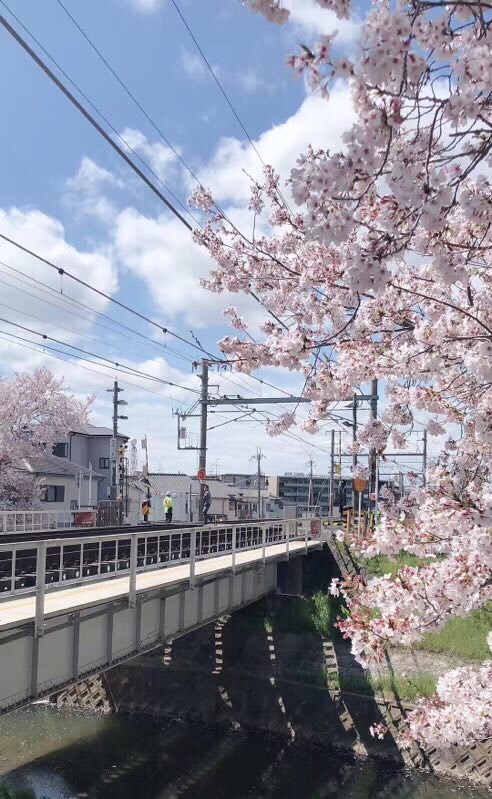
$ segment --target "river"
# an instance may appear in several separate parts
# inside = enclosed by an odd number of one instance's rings
[[[87,716],[57,711],[43,704],[0,718],[0,780],[16,788],[31,788],[39,799],[204,799],[371,799],[386,797],[390,799],[484,799],[491,796],[487,792],[454,785],[423,774],[412,774],[388,764],[369,760],[361,761],[300,742],[291,743],[262,734],[247,734],[236,730],[197,725],[187,726],[177,721],[166,723],[117,715]]]

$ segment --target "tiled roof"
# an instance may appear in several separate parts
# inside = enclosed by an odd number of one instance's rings
[[[200,481],[196,478],[180,473],[175,474],[149,473],[149,479],[151,483],[153,491],[158,494],[164,495],[167,491],[189,493],[191,487],[192,494],[199,494],[200,488]],[[212,478],[207,478],[206,483],[209,487],[213,499],[226,498],[240,495],[244,497],[257,496],[257,489],[244,489],[233,485],[229,485],[219,480]],[[267,494],[263,489],[262,494]]]
[[[22,461],[21,468],[36,474],[47,474],[69,476],[77,476],[80,472],[87,477],[91,471],[87,468],[73,463],[64,458],[59,457],[45,453],[40,459],[36,459],[35,464],[28,461]],[[92,469],[92,475],[94,479],[104,479],[103,475]]]
[[[80,425],[75,425],[70,432],[81,435],[94,436],[106,436],[113,437],[113,432],[111,428],[102,426],[97,426],[90,424],[82,424]],[[128,440],[130,436],[120,433],[118,435],[119,439],[120,438]]]

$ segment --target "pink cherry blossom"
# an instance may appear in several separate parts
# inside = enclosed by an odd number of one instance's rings
[[[19,374],[14,377],[0,380],[0,405],[1,409],[0,426],[0,509],[25,509],[35,506],[39,491],[39,486],[32,473],[26,467],[26,462],[33,470],[45,452],[51,453],[54,443],[69,432],[71,427],[86,420],[90,401],[82,402],[67,394],[63,389],[61,380],[57,380],[48,369],[36,369],[32,374]]]
[[[250,229],[237,229],[215,204],[209,192],[199,189],[195,199],[204,214],[204,228],[194,231],[195,240],[207,249],[215,265],[205,285],[214,292],[254,293],[271,317],[255,341],[245,335],[225,336],[220,345],[237,369],[247,373],[261,367],[281,367],[300,372],[305,380],[304,395],[312,400],[307,430],[317,430],[327,422],[334,403],[378,378],[387,398],[381,418],[359,428],[357,447],[383,453],[388,440],[402,448],[413,430],[424,425],[432,436],[447,435],[440,458],[402,499],[381,491],[381,519],[361,540],[345,542],[365,555],[394,555],[404,550],[423,558],[426,564],[366,583],[360,578],[333,587],[343,592],[351,614],[339,624],[363,663],[381,658],[385,645],[410,644],[451,617],[483,606],[491,597],[492,455],[492,111],[490,77],[492,73],[492,22],[489,8],[463,0],[449,5],[416,0],[394,4],[373,0],[362,22],[348,0],[318,0],[318,5],[352,21],[360,30],[359,46],[346,53],[336,35],[320,35],[289,58],[289,67],[327,100],[335,81],[348,80],[356,119],[335,150],[308,148],[297,157],[285,187],[271,167],[265,167],[263,181],[251,185]],[[459,743],[485,736],[489,723],[485,710],[474,719],[474,703],[490,668],[485,662],[469,679],[472,690],[463,688],[463,674],[444,680],[434,703],[422,703],[408,734],[426,741],[437,739],[439,726],[447,726],[442,740]],[[248,0],[245,5],[274,22],[287,21],[289,0]],[[295,421],[290,414],[269,427],[272,433],[288,429]],[[259,213],[265,221],[260,235],[255,221]]]

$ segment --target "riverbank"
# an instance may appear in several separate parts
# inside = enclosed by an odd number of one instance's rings
[[[276,596],[174,641],[161,650],[140,657],[109,671],[106,678],[111,700],[119,711],[126,714],[145,713],[155,718],[176,719],[189,723],[220,723],[246,730],[256,730],[282,736],[285,740],[303,740],[353,754],[390,760],[399,767],[422,766],[444,775],[469,779],[490,786],[492,775],[482,751],[477,748],[475,753],[455,748],[446,752],[400,751],[394,738],[404,722],[404,713],[409,701],[427,684],[431,694],[437,676],[452,666],[445,657],[431,653],[400,651],[393,653],[391,660],[379,674],[368,675],[354,660],[346,643],[335,634],[327,635],[331,628],[333,611],[314,606],[314,617],[308,613],[308,600],[297,597]],[[370,735],[370,726],[383,722],[391,731],[381,742]]]

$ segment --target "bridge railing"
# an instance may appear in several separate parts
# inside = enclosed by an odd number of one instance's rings
[[[296,520],[271,520],[264,522],[245,522],[168,530],[152,530],[101,536],[85,535],[81,537],[28,542],[0,543],[0,600],[13,596],[38,593],[88,582],[130,575],[130,591],[134,591],[137,573],[190,562],[190,582],[194,581],[196,563],[202,559],[232,554],[232,568],[235,568],[237,554],[243,551],[261,547],[264,560],[268,547],[283,542],[288,555],[291,541],[304,540],[306,544],[311,535],[307,526],[301,527]]]
[[[81,524],[83,516],[87,517],[88,514],[77,511],[63,510],[49,511],[41,510],[39,511],[0,511],[0,535],[25,532],[34,532],[54,529],[55,530],[66,529],[79,526],[86,526]],[[92,525],[94,526],[95,520]]]

